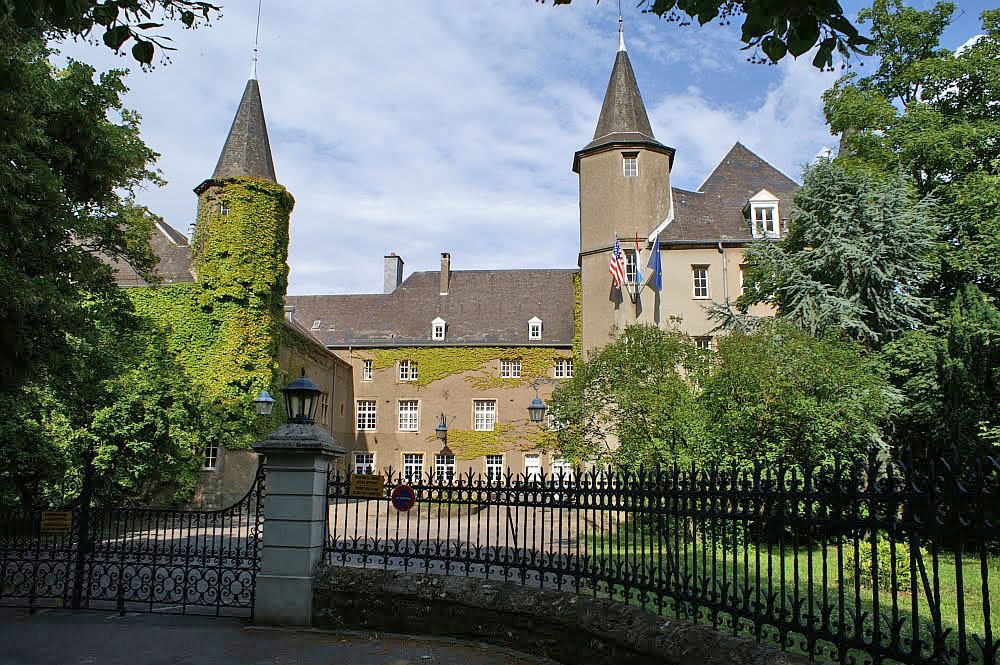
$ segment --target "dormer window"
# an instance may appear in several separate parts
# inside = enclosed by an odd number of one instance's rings
[[[626,153],[622,153],[623,157],[623,173],[624,177],[638,177],[639,174],[638,169],[638,152],[628,152]]]
[[[442,318],[438,317],[432,321],[432,340],[441,341],[445,339],[446,323]]]
[[[749,219],[751,224],[753,237],[758,238],[780,238],[780,218],[777,197],[765,189],[759,192],[749,199],[748,204]]]
[[[529,340],[541,340],[542,336],[542,321],[536,317],[534,317],[528,321],[528,336]]]
[[[319,330],[321,326],[321,320],[314,320],[311,329],[314,330]]]

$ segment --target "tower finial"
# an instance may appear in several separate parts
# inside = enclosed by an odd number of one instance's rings
[[[255,37],[250,78],[252,80],[256,80],[257,78],[258,45],[259,37],[259,31],[262,0],[258,0],[258,11],[256,25]]]
[[[621,5],[620,0],[619,1],[619,52],[623,52],[626,51],[624,37],[623,24],[623,20],[621,10]]]

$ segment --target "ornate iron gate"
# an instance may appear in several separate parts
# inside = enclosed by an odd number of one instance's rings
[[[43,525],[43,513],[36,511],[0,514],[0,606],[59,607],[193,614],[253,616],[256,576],[259,571],[265,474],[260,466],[249,491],[235,505],[216,511],[175,510],[116,507],[90,507],[86,498],[72,514],[72,526],[66,533],[53,533]]]

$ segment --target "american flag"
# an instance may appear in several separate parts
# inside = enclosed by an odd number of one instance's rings
[[[625,260],[619,241],[617,234],[615,234],[615,240],[611,256],[609,267],[609,271],[612,277],[615,288],[621,288],[623,282],[625,278]]]

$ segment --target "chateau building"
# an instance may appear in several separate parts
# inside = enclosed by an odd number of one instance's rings
[[[619,46],[593,138],[574,155],[572,170],[579,175],[579,250],[576,269],[452,270],[450,253],[442,253],[440,270],[405,274],[402,256],[385,256],[383,293],[285,296],[283,328],[302,344],[280,345],[278,384],[302,368],[324,391],[321,422],[347,451],[345,463],[358,472],[401,471],[408,475],[433,473],[442,478],[468,473],[546,475],[569,466],[549,446],[552,424],[530,424],[526,408],[537,393],[544,401],[557,383],[572,376],[574,361],[610,341],[613,331],[635,322],[679,326],[704,347],[713,348],[712,328],[704,306],[737,299],[743,287],[743,249],[752,241],[780,237],[784,232],[788,203],[798,184],[738,142],[695,192],[670,185],[676,151],[654,136],[620,30]],[[205,214],[225,215],[226,198],[218,193],[233,179],[276,180],[257,81],[250,80],[212,178],[199,185],[199,227]],[[193,248],[184,236],[162,223],[154,240],[164,282],[197,280],[198,243],[207,241],[197,228]],[[608,268],[617,234],[625,255],[625,284],[615,288]],[[245,471],[248,462],[225,461],[250,454],[221,452],[206,477],[223,475],[226,463]],[[658,290],[647,264],[658,238],[663,286]],[[448,432],[446,448],[434,433],[443,418]],[[122,266],[122,285],[138,284],[138,278]]]

